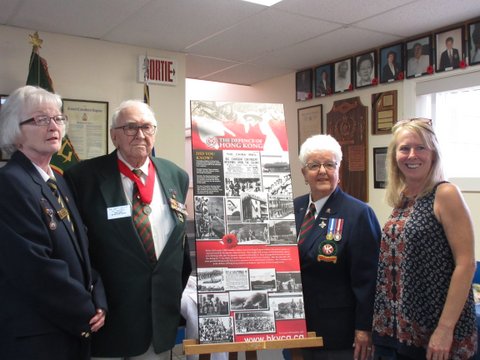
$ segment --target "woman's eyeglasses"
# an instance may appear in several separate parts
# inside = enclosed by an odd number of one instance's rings
[[[68,117],[65,115],[48,116],[46,115],[38,115],[40,116],[35,116],[19,123],[19,127],[26,124],[33,123],[37,126],[49,126],[52,120],[58,125],[65,125],[68,121]]]

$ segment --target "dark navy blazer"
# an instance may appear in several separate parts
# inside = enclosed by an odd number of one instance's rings
[[[316,218],[315,223],[303,243],[299,245],[299,251],[307,325],[308,331],[315,331],[317,335],[323,337],[324,349],[351,349],[354,339],[354,330],[371,331],[375,288],[381,231],[378,221],[372,209],[366,204],[356,199],[337,188],[331,195]],[[295,219],[298,233],[309,203],[309,194],[294,199]],[[330,218],[345,220],[340,241],[327,241],[327,229]],[[325,252],[325,245],[334,250]]]
[[[39,359],[81,359],[80,354],[64,355],[85,341],[81,333],[90,331],[89,321],[95,314],[97,308],[107,308],[103,286],[96,273],[91,270],[85,229],[68,187],[61,176],[57,176],[58,188],[66,200],[71,220],[75,227],[75,234],[66,219],[61,219],[58,212],[61,208],[53,193],[29,159],[18,150],[0,172],[0,359],[21,359],[30,357],[31,352],[35,353],[32,358]],[[38,352],[39,346],[44,350]]]

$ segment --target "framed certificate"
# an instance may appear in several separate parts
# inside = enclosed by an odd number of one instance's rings
[[[63,113],[68,116],[68,126],[67,133],[80,159],[84,160],[103,155],[108,154],[108,102],[98,101],[91,101],[68,99],[63,99]]]
[[[323,130],[322,122],[322,104],[314,106],[303,108],[298,109],[298,151],[305,140],[312,135],[321,134]]]

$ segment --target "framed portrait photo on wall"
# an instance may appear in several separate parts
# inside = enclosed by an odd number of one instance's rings
[[[480,64],[480,21],[468,24],[468,38],[469,60],[469,64],[472,65]]]
[[[414,78],[433,73],[433,69],[432,36],[429,35],[406,42],[407,74],[407,78]]]
[[[387,147],[378,147],[373,149],[374,174],[374,188],[384,189],[386,186],[387,175],[386,174],[386,167]]]
[[[402,42],[397,44],[386,47],[380,49],[380,83],[387,83],[402,80],[404,79],[404,57],[403,52],[404,46]]]
[[[352,79],[352,58],[348,58],[340,60],[334,63],[334,93],[340,93],[345,91],[349,91],[353,90]]]
[[[332,86],[333,82],[332,75],[332,64],[325,64],[327,65],[322,65],[315,68],[315,97],[320,97],[330,95],[332,94]]]
[[[355,57],[355,88],[360,88],[375,85],[378,83],[377,76],[377,54],[375,50],[374,50],[361,54]]]
[[[300,71],[296,73],[296,101],[304,101],[309,100],[313,98],[312,86],[313,82],[313,69],[308,69],[306,70]]]
[[[436,71],[439,72],[452,70],[461,67],[463,61],[464,65],[464,46],[463,42],[464,36],[464,27],[460,27],[441,32],[435,34],[436,50]]]

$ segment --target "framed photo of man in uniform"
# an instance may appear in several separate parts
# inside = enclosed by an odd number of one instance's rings
[[[435,34],[436,48],[436,72],[448,71],[459,68],[464,60],[465,51],[464,50],[464,27],[459,27]]]
[[[406,42],[407,74],[407,78],[414,78],[433,73],[433,69],[432,36],[428,35],[423,37],[414,39]]]

